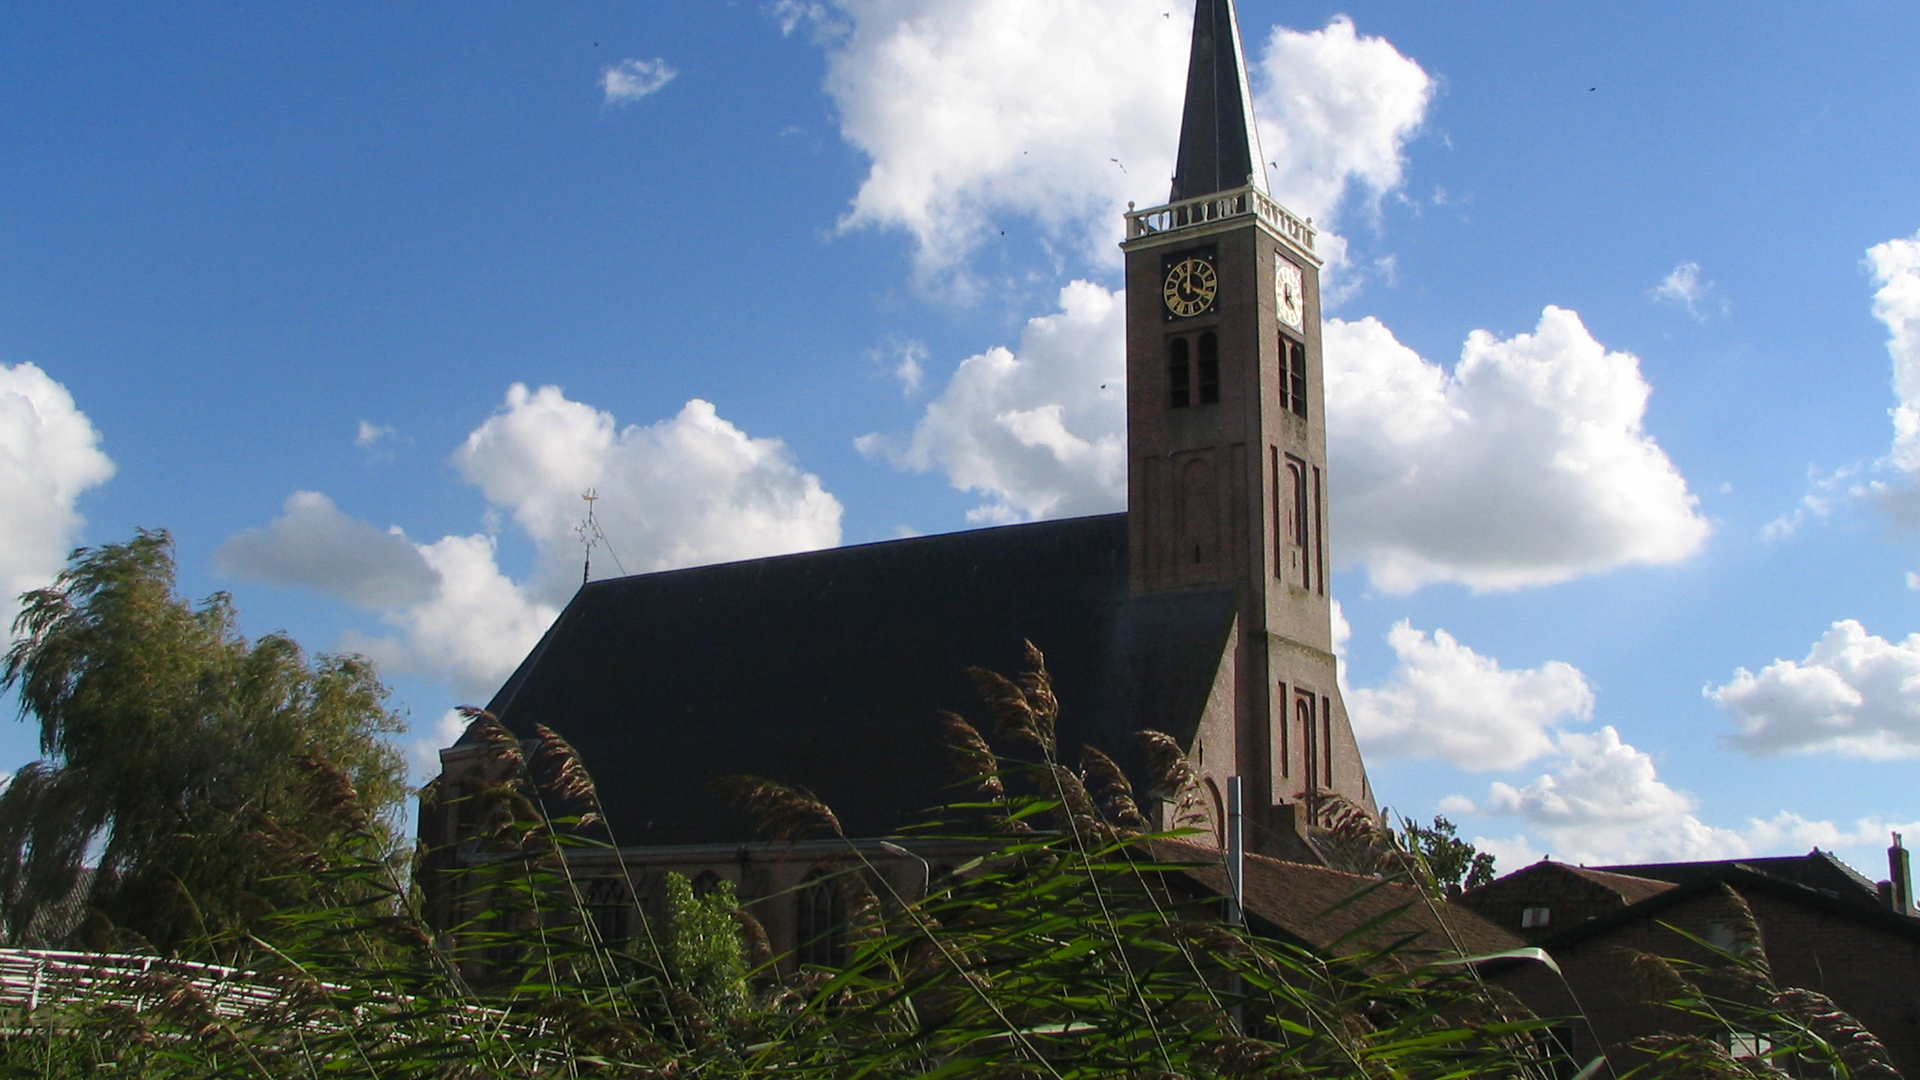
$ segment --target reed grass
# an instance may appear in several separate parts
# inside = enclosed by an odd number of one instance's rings
[[[1550,1025],[1481,982],[1472,964],[1433,964],[1376,944],[1317,952],[1224,922],[1217,897],[1194,885],[1194,864],[1165,855],[1184,831],[1150,832],[1130,783],[1105,753],[1085,748],[1076,769],[1057,760],[1055,696],[1036,649],[1017,679],[976,673],[1005,754],[959,716],[940,721],[960,773],[952,806],[902,837],[974,852],[922,895],[902,893],[810,792],[763,778],[733,777],[720,786],[774,838],[826,835],[847,841],[833,879],[845,911],[844,962],[824,968],[773,956],[762,931],[724,888],[704,898],[669,877],[667,916],[621,941],[601,933],[573,865],[580,854],[608,858],[597,792],[579,756],[557,733],[541,728],[531,753],[490,715],[474,713],[471,740],[487,748],[481,783],[467,798],[479,827],[461,864],[435,871],[462,922],[430,926],[418,890],[388,863],[339,851],[299,866],[306,901],[273,915],[270,931],[214,943],[243,966],[250,989],[270,988],[266,1006],[236,1008],[216,991],[164,980],[127,981],[12,1019],[0,1044],[0,1076],[481,1078],[485,1077],[786,1078],[1153,1078],[1555,1078],[1578,1072],[1546,1036]],[[1775,987],[1751,956],[1726,955],[1718,968],[1648,960],[1678,1018],[1767,1035],[1775,1063],[1818,1063],[1836,1076],[1884,1077],[1884,1055],[1822,999]],[[1763,1075],[1703,1039],[1650,1041],[1644,1075]],[[1157,795],[1179,806],[1194,779],[1165,736],[1146,735]],[[628,889],[641,871],[615,862]],[[318,791],[335,780],[316,765]]]

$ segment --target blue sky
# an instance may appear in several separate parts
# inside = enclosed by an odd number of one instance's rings
[[[176,535],[185,592],[233,591],[249,634],[285,629],[314,649],[364,651],[382,661],[424,763],[452,705],[486,698],[578,581],[580,490],[600,491],[596,576],[1122,507],[1118,210],[1163,199],[1177,127],[1188,8],[1172,0],[789,0],[716,4],[15,4],[0,13],[0,577],[12,593],[48,579],[68,548],[164,526]],[[1920,828],[1920,642],[1913,585],[1920,408],[1919,10],[1908,4],[1327,5],[1243,0],[1241,14],[1274,193],[1323,228],[1334,517],[1351,707],[1382,801],[1414,817],[1445,810],[1513,867],[1540,854],[1594,862],[1838,850],[1876,876],[1888,828]],[[30,725],[0,727],[0,770],[33,758]]]

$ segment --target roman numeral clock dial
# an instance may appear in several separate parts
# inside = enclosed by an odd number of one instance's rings
[[[1172,315],[1184,318],[1200,314],[1210,307],[1217,293],[1218,286],[1217,275],[1210,262],[1202,258],[1190,257],[1176,263],[1168,270],[1163,290],[1166,305]]]
[[[1301,270],[1297,266],[1276,254],[1275,259],[1275,294],[1277,315],[1282,323],[1296,330],[1303,330],[1304,312],[1304,296]]]

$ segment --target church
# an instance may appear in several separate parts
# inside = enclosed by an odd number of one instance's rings
[[[1249,850],[1294,862],[1320,863],[1312,833],[1332,808],[1378,813],[1338,687],[1331,625],[1328,484],[1315,229],[1269,196],[1232,0],[1197,2],[1176,171],[1165,204],[1127,211],[1125,225],[1128,512],[966,531],[585,583],[487,708],[523,740],[542,724],[570,740],[593,775],[617,856],[645,882],[669,871],[734,881],[744,902],[798,895],[798,911],[755,908],[777,948],[806,941],[808,863],[852,841],[907,887],[922,888],[940,854],[887,841],[946,799],[947,753],[937,739],[941,711],[981,715],[970,667],[1017,674],[1029,641],[1044,653],[1061,705],[1057,731],[1064,754],[1088,744],[1109,754],[1144,788],[1140,730],[1161,731],[1181,744],[1198,779],[1197,818],[1218,840],[1229,777],[1241,779]],[[802,786],[835,810],[847,840],[752,844],[750,827],[708,785],[736,773]],[[444,799],[421,812],[421,840],[457,861],[464,829],[454,802]],[[460,791],[481,755],[467,739],[442,753],[441,791]],[[608,909],[648,905],[648,896],[606,896]]]

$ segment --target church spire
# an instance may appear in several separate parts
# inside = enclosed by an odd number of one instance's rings
[[[1254,121],[1244,59],[1232,0],[1196,0],[1189,71],[1178,156],[1170,203],[1251,185],[1266,193],[1264,165]]]

